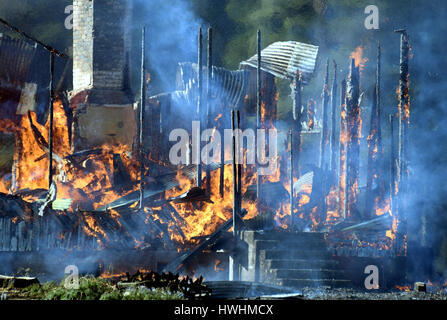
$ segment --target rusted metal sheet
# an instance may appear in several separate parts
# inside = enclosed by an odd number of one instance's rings
[[[272,74],[277,77],[285,79],[293,79],[298,70],[303,74],[303,83],[308,83],[314,72],[317,58],[319,50],[318,46],[292,41],[286,41],[284,42],[276,42],[263,49],[261,53],[261,70],[268,73]],[[257,68],[257,55],[255,55],[247,60],[240,63],[241,66],[247,65],[254,68]]]

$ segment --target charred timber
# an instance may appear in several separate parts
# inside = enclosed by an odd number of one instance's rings
[[[322,120],[322,130],[320,144],[320,169],[327,170],[329,166],[328,167],[327,155],[329,140],[328,120],[329,102],[330,98],[329,89],[329,60],[327,60],[325,77],[322,96],[323,97],[322,104],[323,119]]]
[[[338,151],[337,134],[337,122],[336,124],[337,116],[337,92],[338,88],[337,83],[337,65],[334,60],[334,76],[331,94],[331,146],[330,169],[331,172],[334,176],[333,183],[335,184],[337,180],[337,155]]]
[[[259,29],[257,32],[257,97],[256,120],[256,128],[259,129],[261,128],[261,117],[262,99],[262,95],[261,91],[262,87],[261,61],[262,57],[261,50],[261,32]],[[260,194],[260,179],[259,170],[257,166],[256,167],[257,177],[256,181],[257,191],[257,202],[258,210],[259,212]]]
[[[291,227],[293,231],[293,227],[294,217],[293,215],[294,211],[294,151],[293,153],[294,146],[293,141],[294,143],[293,135],[294,137],[293,130],[292,128],[289,132],[290,150],[290,163],[289,167],[290,193],[290,204],[291,210],[290,208],[291,226]]]
[[[293,82],[293,116],[294,124],[292,128],[292,132],[294,144],[291,144],[291,149],[294,148],[296,152],[293,153],[293,159],[292,157],[294,172],[293,170],[292,174],[298,177],[300,176],[300,170],[299,163],[301,148],[301,143],[302,121],[303,116],[302,103],[302,75],[298,70]],[[296,142],[296,146],[294,145]]]
[[[374,208],[376,201],[382,199],[384,190],[382,166],[383,148],[382,144],[381,123],[380,87],[381,75],[381,48],[378,44],[376,75],[376,82],[373,94],[373,104],[371,114],[370,130],[368,138],[368,156],[367,179],[367,196],[366,200],[365,213],[368,218],[374,215]],[[373,191],[373,185],[377,185],[377,190]]]
[[[323,118],[322,127],[320,145],[320,169],[326,172],[329,168],[328,158],[329,136],[328,124],[329,102],[330,98],[329,89],[329,58],[326,64],[326,72],[323,89],[322,98],[323,96],[322,105]],[[326,196],[328,188],[328,178],[326,174],[322,174],[322,188],[321,203],[319,207],[320,211],[320,221],[322,222],[326,220],[327,208]]]
[[[221,148],[221,155],[220,153],[221,161],[219,173],[219,179],[220,177],[219,184],[219,190],[220,196],[223,200],[224,196],[224,191],[225,185],[224,181],[225,177],[225,147],[222,143]],[[219,122],[219,127],[221,130],[221,128],[223,124],[223,120],[222,118]]]
[[[42,42],[22,31],[16,27],[13,26],[9,23],[3,19],[0,18],[0,22],[4,25],[9,29],[34,42],[42,47],[49,52],[58,56],[59,57],[66,59],[70,59],[70,57],[65,54],[46,44]]]
[[[238,134],[241,132],[240,129],[241,122],[239,109],[236,114],[237,126],[238,133],[237,140],[237,155],[238,159],[237,166],[237,185],[238,201],[237,205],[238,205],[237,209],[238,214],[240,214],[242,209],[242,182],[243,154],[241,150],[241,149],[243,145],[242,137]]]
[[[390,114],[389,118],[390,132],[390,161],[389,165],[390,171],[389,175],[390,181],[389,179],[390,199],[390,209],[393,214],[397,212],[395,206],[395,196],[397,196],[397,184],[396,169],[398,169],[397,164],[395,153],[395,137],[394,139],[395,131],[395,116]]]
[[[398,165],[399,169],[398,174],[398,190],[396,215],[398,218],[396,242],[396,254],[401,253],[405,246],[406,222],[406,218],[404,214],[406,207],[406,198],[408,179],[408,132],[410,120],[410,108],[409,85],[409,59],[410,49],[409,38],[406,32],[403,28],[402,30],[396,30],[395,32],[400,33],[400,68],[399,91],[399,97],[398,118],[399,122],[398,131]]]
[[[201,114],[202,110],[202,96],[203,84],[202,86],[203,78],[203,62],[202,55],[203,47],[202,49],[203,43],[202,29],[200,26],[198,34],[198,86],[197,109],[197,115],[199,123],[199,135],[201,131],[200,125],[202,118]],[[202,187],[202,178],[201,155],[201,149],[202,148],[198,147],[196,157],[197,164],[196,179],[196,187]],[[201,145],[200,138],[197,143],[199,147]]]
[[[146,41],[146,30],[144,26],[142,29],[141,66],[141,73],[140,86],[141,94],[140,98],[139,129],[139,149],[140,181],[140,192],[139,205],[140,211],[144,206],[144,176],[145,172],[144,159],[144,128],[146,100],[146,81],[145,77],[146,63],[145,59],[146,59],[145,47]]]
[[[48,188],[50,188],[53,182],[53,130],[54,122],[53,124],[54,112],[53,108],[54,100],[54,90],[53,86],[54,76],[54,53],[50,51],[50,71],[49,94],[49,133],[48,142],[49,148],[48,146],[49,169]]]
[[[339,179],[339,194],[341,211],[343,214],[343,218],[346,218],[346,169],[346,157],[347,135],[347,123],[346,118],[347,114],[346,107],[346,80],[343,80],[341,84],[341,89],[340,112],[340,135],[339,148],[340,156],[339,173],[338,172]]]
[[[206,91],[207,89],[206,96],[206,118],[207,128],[211,128],[211,94],[212,82],[211,84],[212,78],[212,65],[213,53],[212,51],[213,31],[211,27],[208,30],[208,36],[207,59],[207,82]],[[211,194],[211,172],[208,166],[206,170],[206,190],[207,194]]]
[[[347,118],[347,131],[348,137],[347,141],[346,184],[347,213],[347,217],[351,217],[358,218],[358,213],[357,204],[359,189],[359,164],[360,142],[360,134],[361,126],[359,99],[360,98],[359,71],[359,67],[356,67],[354,58],[352,59],[347,84],[346,100]]]

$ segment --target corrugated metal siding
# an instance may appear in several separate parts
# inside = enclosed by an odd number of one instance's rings
[[[33,46],[24,41],[16,39],[13,39],[0,33],[0,68],[1,66],[0,79],[1,79],[10,84],[21,87],[26,80],[27,73],[36,50],[36,46]]]
[[[212,87],[211,91],[213,99],[217,99],[225,101],[230,105],[237,105],[243,98],[247,89],[248,76],[248,72],[244,70],[231,71],[223,68],[213,66],[212,71],[212,79],[211,83]],[[194,103],[195,99],[197,99],[197,78],[198,68],[197,64],[188,62],[186,63],[179,63],[177,77],[177,90],[182,91],[184,96],[190,103]],[[205,66],[203,69],[203,94],[205,95],[207,76],[207,70]]]
[[[314,72],[319,49],[319,47],[294,41],[286,41],[284,42],[276,42],[270,45],[261,51],[261,69],[266,72],[270,73],[277,77],[285,79],[293,79],[298,69],[303,75],[303,82],[306,83],[310,80]],[[241,66],[247,65],[257,69],[257,55],[255,55],[246,61],[241,62]]]

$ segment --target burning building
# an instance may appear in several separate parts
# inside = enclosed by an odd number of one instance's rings
[[[14,125],[3,126],[5,147],[11,150],[11,179],[1,181],[0,249],[11,262],[18,252],[28,254],[43,265],[47,256],[55,257],[54,264],[72,262],[91,270],[92,265],[104,274],[104,266],[118,272],[139,268],[195,274],[212,269],[212,276],[297,287],[319,285],[346,286],[362,283],[363,268],[371,263],[380,265],[391,285],[405,260],[406,237],[404,192],[408,174],[407,148],[410,104],[408,89],[408,37],[402,32],[400,103],[397,110],[398,134],[386,144],[382,139],[380,117],[380,48],[378,53],[376,86],[369,138],[368,181],[366,188],[360,187],[360,139],[362,132],[360,69],[364,61],[358,50],[353,53],[347,78],[339,83],[336,66],[332,87],[329,80],[330,66],[328,59],[321,98],[304,100],[305,88],[314,73],[319,55],[319,47],[294,41],[276,42],[261,50],[261,35],[258,33],[258,54],[240,63],[240,70],[229,70],[212,65],[212,29],[208,31],[207,64],[203,58],[202,29],[198,37],[198,62],[179,62],[175,91],[147,97],[150,75],[145,68],[144,49],[142,56],[140,99],[136,99],[130,84],[130,46],[131,0],[75,0],[73,38],[73,90],[67,94],[55,94],[50,84],[53,99],[45,121],[39,122],[32,107],[8,116]],[[169,161],[171,130],[181,128],[188,130],[188,140],[194,137],[190,124],[198,120],[212,130],[223,130],[231,123],[233,129],[271,129],[288,139],[275,158],[277,171],[268,176],[260,176],[258,164],[237,163],[235,158],[246,159],[247,154],[239,154],[243,140],[233,131],[231,148],[220,148],[220,162],[191,164],[195,149],[193,141],[187,143],[187,161],[177,166]],[[287,126],[277,121],[277,77],[291,82],[293,118]],[[390,164],[390,181],[385,181],[382,172]],[[387,162],[383,157],[384,147],[390,148],[391,159]],[[20,48],[23,55],[32,53],[32,47]],[[7,78],[1,87],[6,88],[15,82]],[[19,106],[30,104],[29,99],[23,98]],[[8,91],[17,98],[19,92],[13,88]],[[10,264],[11,270],[26,259]],[[321,111],[321,120],[315,116],[317,108]]]

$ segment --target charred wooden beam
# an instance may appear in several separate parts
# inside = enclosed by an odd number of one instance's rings
[[[242,209],[242,183],[243,153],[241,149],[243,147],[243,143],[242,138],[239,134],[241,132],[240,129],[241,120],[240,117],[240,113],[239,109],[236,113],[237,127],[238,132],[237,139],[237,155],[238,159],[237,166],[237,185],[238,201],[237,206],[238,204],[237,210],[238,214],[240,214]]]
[[[360,137],[360,121],[361,123],[359,102],[360,96],[359,76],[360,78],[359,68],[355,64],[355,60],[352,58],[347,85],[346,99],[347,119],[347,133],[348,137],[347,141],[346,164],[346,198],[347,202],[346,213],[347,217],[358,217],[358,212],[357,204],[359,189],[359,169]]]
[[[233,132],[232,141],[232,158],[233,180],[233,216],[236,216],[239,212],[239,171],[239,167],[238,160],[240,160],[238,156],[239,152],[239,137],[237,129],[236,118],[239,111],[232,110],[232,128]],[[233,236],[235,240],[237,236],[237,229],[236,222],[237,221],[233,220]]]
[[[257,35],[257,98],[256,121],[256,128],[259,129],[261,128],[261,119],[262,97],[262,85],[261,62],[262,57],[261,50],[261,32],[258,28]],[[260,206],[259,208],[260,200],[260,187],[261,179],[259,173],[259,169],[256,164],[256,173],[257,178],[256,182],[257,192],[257,208],[259,213]]]
[[[206,110],[206,118],[207,128],[211,128],[211,104],[212,72],[212,68],[213,54],[212,50],[213,40],[213,29],[210,27],[208,31],[207,63],[207,75]],[[209,165],[206,170],[206,190],[207,194],[211,194],[211,173]]]
[[[221,144],[221,152],[220,157],[221,157],[220,161],[219,179],[220,177],[219,184],[219,189],[220,197],[223,198],[224,198],[224,193],[225,183],[224,178],[225,180],[225,145],[223,144]],[[219,127],[221,130],[224,122],[222,118],[219,122]]]
[[[290,192],[290,202],[291,210],[290,208],[291,224],[291,228],[293,231],[293,225],[294,219],[293,215],[294,211],[294,151],[293,153],[294,145],[293,140],[294,133],[293,135],[293,130],[292,128],[289,132],[289,141],[290,145],[289,154],[290,157],[289,168]]]
[[[185,175],[187,178],[192,179],[196,177],[196,173],[197,165],[192,165],[180,169],[176,172],[173,172],[159,176],[155,178],[156,183],[146,185],[144,195],[145,199],[156,196],[179,185],[177,177],[178,174]],[[104,212],[110,209],[117,209],[127,208],[134,203],[139,200],[139,191],[137,190],[126,195],[116,200],[95,210]],[[217,169],[218,165],[214,164],[210,164],[212,171]]]
[[[322,128],[320,144],[320,159],[319,163],[322,170],[327,170],[329,166],[327,159],[327,154],[329,141],[328,122],[328,114],[329,108],[328,108],[330,96],[329,91],[329,60],[327,60],[325,77],[322,95],[322,111],[323,115],[322,124]]]
[[[201,154],[201,141],[200,136],[201,128],[200,130],[201,125],[200,125],[202,118],[201,114],[202,110],[202,95],[203,87],[202,82],[203,84],[203,61],[202,57],[203,53],[203,40],[202,29],[203,28],[199,27],[198,38],[198,86],[197,109],[197,114],[199,125],[199,138],[197,142],[196,140],[197,145],[196,158],[197,163],[196,178],[196,187],[202,187],[202,177]]]
[[[329,136],[328,124],[329,104],[330,95],[329,92],[329,58],[326,64],[326,71],[322,95],[322,113],[323,111],[322,127],[320,143],[320,169],[327,172],[329,168],[328,158]],[[329,187],[328,182],[328,178],[326,174],[322,174],[322,193],[319,207],[320,213],[320,221],[322,222],[326,220],[327,208],[326,195]]]
[[[42,42],[22,31],[16,27],[12,25],[3,19],[0,18],[0,22],[4,25],[9,29],[34,42],[42,47],[46,50],[53,54],[57,55],[59,57],[66,59],[70,59],[70,57],[65,54],[46,44]]]
[[[53,126],[54,126],[53,122],[54,112],[53,108],[54,100],[54,90],[53,86],[54,76],[54,53],[50,51],[50,71],[49,94],[49,131],[48,136],[49,134],[48,141],[49,149],[48,153],[49,163],[49,169],[48,188],[50,188],[53,182]]]
[[[397,186],[396,169],[398,169],[395,153],[395,138],[394,140],[395,132],[395,118],[394,114],[389,116],[390,132],[390,160],[389,167],[390,171],[389,176],[390,180],[389,181],[390,205],[390,209],[393,214],[395,214],[395,202],[395,198],[397,195]]]
[[[241,170],[240,143],[239,128],[240,122],[240,118],[239,111],[232,110],[232,128],[233,132],[232,139],[233,172],[233,217],[232,221],[233,227],[233,238],[232,259],[230,265],[232,270],[230,270],[230,280],[238,280],[238,256],[237,258],[238,236],[239,227],[236,217],[240,216],[241,208]]]
[[[391,214],[387,213],[378,217],[347,227],[344,228],[339,231],[344,232],[352,232],[363,229],[374,228],[381,228],[384,230],[386,230],[390,228],[392,224],[392,219]]]
[[[292,128],[293,140],[296,145],[292,144],[290,148],[294,148],[296,152],[293,153],[293,163],[294,171],[292,174],[300,178],[300,164],[301,143],[302,121],[303,116],[302,103],[302,75],[298,70],[293,81],[293,95],[292,93],[293,101],[293,122],[294,124]],[[296,175],[294,174],[296,170]]]
[[[396,244],[396,253],[400,253],[405,248],[406,220],[405,214],[408,178],[408,133],[410,121],[410,108],[409,85],[409,60],[410,50],[409,37],[405,29],[404,29],[394,31],[401,34],[400,41],[400,71],[399,88],[398,125],[398,164],[399,168],[398,175],[398,181],[397,208],[395,208],[396,215],[398,218]]]
[[[381,129],[380,83],[381,79],[381,49],[379,43],[377,54],[376,81],[373,93],[373,102],[371,114],[370,130],[368,138],[368,156],[367,179],[367,186],[365,212],[366,217],[370,217],[374,215],[374,208],[376,197],[379,201],[382,198],[384,190],[383,179],[383,173],[381,169],[383,165],[382,157],[383,153]],[[373,193],[373,185],[377,185],[377,190]]]
[[[144,158],[144,124],[145,118],[146,96],[146,46],[146,29],[144,26],[142,29],[141,56],[141,58],[140,91],[141,89],[140,96],[139,129],[139,146],[140,184],[140,192],[139,205],[140,211],[144,206],[144,177],[145,173]]]
[[[337,116],[336,112],[337,108],[337,92],[338,88],[337,83],[337,65],[334,60],[334,75],[331,94],[331,142],[330,171],[333,173],[334,177],[333,183],[335,184],[337,180],[337,155],[339,146],[337,140],[337,122],[336,124]]]

